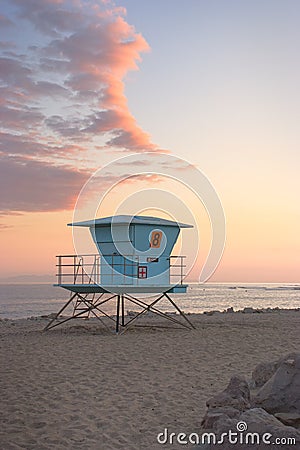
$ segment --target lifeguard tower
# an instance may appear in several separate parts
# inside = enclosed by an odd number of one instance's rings
[[[71,291],[70,299],[48,324],[45,331],[74,318],[94,316],[103,322],[104,315],[115,322],[115,329],[117,333],[124,331],[140,317],[149,311],[167,319],[172,322],[188,328],[195,328],[191,322],[171,298],[169,294],[185,293],[188,285],[184,284],[184,256],[174,256],[170,254],[178,238],[181,229],[192,228],[191,225],[154,217],[120,215],[92,220],[67,224],[74,227],[88,227],[98,251],[95,255],[61,255],[57,257],[57,274],[58,280],[56,285]],[[163,299],[167,299],[181,317],[181,321],[177,319],[177,314],[169,314],[158,309],[158,303]],[[132,317],[125,316],[125,301],[137,306],[141,310]],[[104,311],[104,305],[113,301],[116,305],[116,312],[113,316]],[[155,298],[147,299],[143,297],[137,298],[138,294],[159,294]],[[72,315],[68,317],[61,317],[62,313],[72,305]]]

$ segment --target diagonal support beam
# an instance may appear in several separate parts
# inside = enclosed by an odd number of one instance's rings
[[[181,310],[176,304],[169,296],[167,293],[164,293],[165,296],[169,301],[186,321],[187,321],[192,328],[195,329],[195,327],[192,323]]]
[[[52,323],[56,321],[61,314],[69,305],[77,295],[77,293],[73,294],[75,295],[72,295],[68,302],[62,307],[56,315],[46,326],[43,331],[47,331],[48,329],[53,328]]]
[[[162,318],[166,319],[175,324],[188,329],[195,329],[195,327],[192,323],[166,292],[163,293],[150,303],[144,301],[127,294],[114,294],[103,300],[103,293],[95,299],[94,295],[90,300],[87,295],[86,297],[77,292],[73,294],[68,301],[59,311],[55,316],[47,325],[43,330],[46,331],[71,320],[82,316],[88,312],[88,315],[93,314],[108,330],[109,328],[102,320],[97,312],[113,321],[115,324],[115,334],[122,334],[133,325],[135,321],[147,312],[150,311]],[[169,301],[174,308],[178,311],[180,315],[186,322],[185,323],[167,314],[156,307],[157,303],[165,297]],[[59,317],[62,313],[77,296],[78,302],[85,306],[77,314],[75,306],[72,316],[59,320]],[[138,306],[143,309],[135,316],[125,323],[125,300],[126,300]],[[112,300],[112,301],[116,300],[116,314],[115,318],[111,316],[102,310],[101,306]]]

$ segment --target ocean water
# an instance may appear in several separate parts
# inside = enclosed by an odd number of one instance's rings
[[[261,308],[282,308],[287,309],[300,308],[300,284],[208,284],[200,285],[191,283],[186,294],[177,294],[172,296],[180,308],[185,312],[198,313],[205,311],[217,310],[222,311],[232,306],[235,310],[240,310],[246,307]],[[66,302],[69,298],[70,294],[64,289],[45,284],[0,284],[0,318],[16,319],[49,314],[58,311]],[[171,312],[172,308],[170,304],[164,305],[163,303],[162,308]],[[134,305],[125,305],[126,309],[135,310]],[[109,313],[115,313],[112,308]]]

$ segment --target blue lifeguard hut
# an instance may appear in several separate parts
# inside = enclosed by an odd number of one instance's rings
[[[45,328],[52,328],[75,317],[86,317],[92,315],[101,319],[101,315],[108,316],[103,310],[102,306],[109,301],[116,300],[116,315],[110,318],[116,322],[116,332],[126,329],[140,316],[150,311],[174,322],[189,328],[193,325],[168,294],[185,293],[188,285],[184,283],[184,256],[175,256],[171,254],[181,229],[192,228],[190,225],[156,217],[144,216],[119,215],[68,224],[73,227],[88,227],[98,251],[95,255],[59,255],[57,263],[57,273],[58,281],[56,285],[71,291],[71,298]],[[157,303],[163,298],[167,299],[185,320],[183,322],[157,308]],[[141,307],[141,311],[126,321],[124,306],[126,301]],[[60,319],[61,313],[73,302],[73,313],[71,317]],[[138,294],[160,294],[150,301],[132,296]]]

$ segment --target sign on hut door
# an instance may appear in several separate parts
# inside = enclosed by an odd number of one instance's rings
[[[162,235],[162,231],[159,231],[156,230],[152,231],[150,242],[150,246],[153,248],[159,248],[161,243]]]

